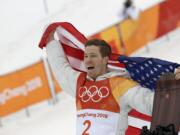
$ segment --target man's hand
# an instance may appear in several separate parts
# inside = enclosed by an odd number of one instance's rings
[[[175,72],[175,77],[177,80],[180,79],[180,67],[176,68],[174,74]]]

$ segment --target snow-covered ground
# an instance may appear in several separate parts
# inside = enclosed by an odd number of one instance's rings
[[[47,101],[33,106],[28,108],[30,113],[30,117],[27,116],[25,110],[23,110],[9,117],[3,118],[1,121],[3,125],[0,129],[0,135],[74,135],[75,133],[75,119],[76,115],[75,107],[75,103],[73,98],[63,93],[61,93],[61,97],[59,97],[59,102],[54,105],[48,103]]]

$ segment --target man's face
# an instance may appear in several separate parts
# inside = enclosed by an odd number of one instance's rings
[[[85,66],[87,70],[87,75],[94,79],[96,79],[97,76],[98,78],[98,76],[103,74],[106,73],[107,67],[108,57],[102,57],[102,55],[101,55],[99,47],[95,46],[87,46],[85,49],[84,60]]]

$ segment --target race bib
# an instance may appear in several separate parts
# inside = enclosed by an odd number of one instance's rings
[[[85,110],[78,111],[77,114],[77,125],[76,123],[77,128],[76,135],[116,135],[117,123],[118,125],[119,114],[117,113],[107,111],[91,109],[83,109]]]

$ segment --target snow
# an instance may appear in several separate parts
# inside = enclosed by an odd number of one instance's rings
[[[49,134],[58,135],[60,134],[65,135],[74,135],[75,133],[75,106],[75,102],[73,98],[63,93],[59,94],[61,95],[59,99],[60,100],[57,104],[53,105],[47,102],[47,101],[34,106],[28,108],[30,113],[30,117],[26,116],[25,110],[23,110],[9,117],[5,118],[2,119],[3,127],[0,127],[0,135],[51,135]]]

